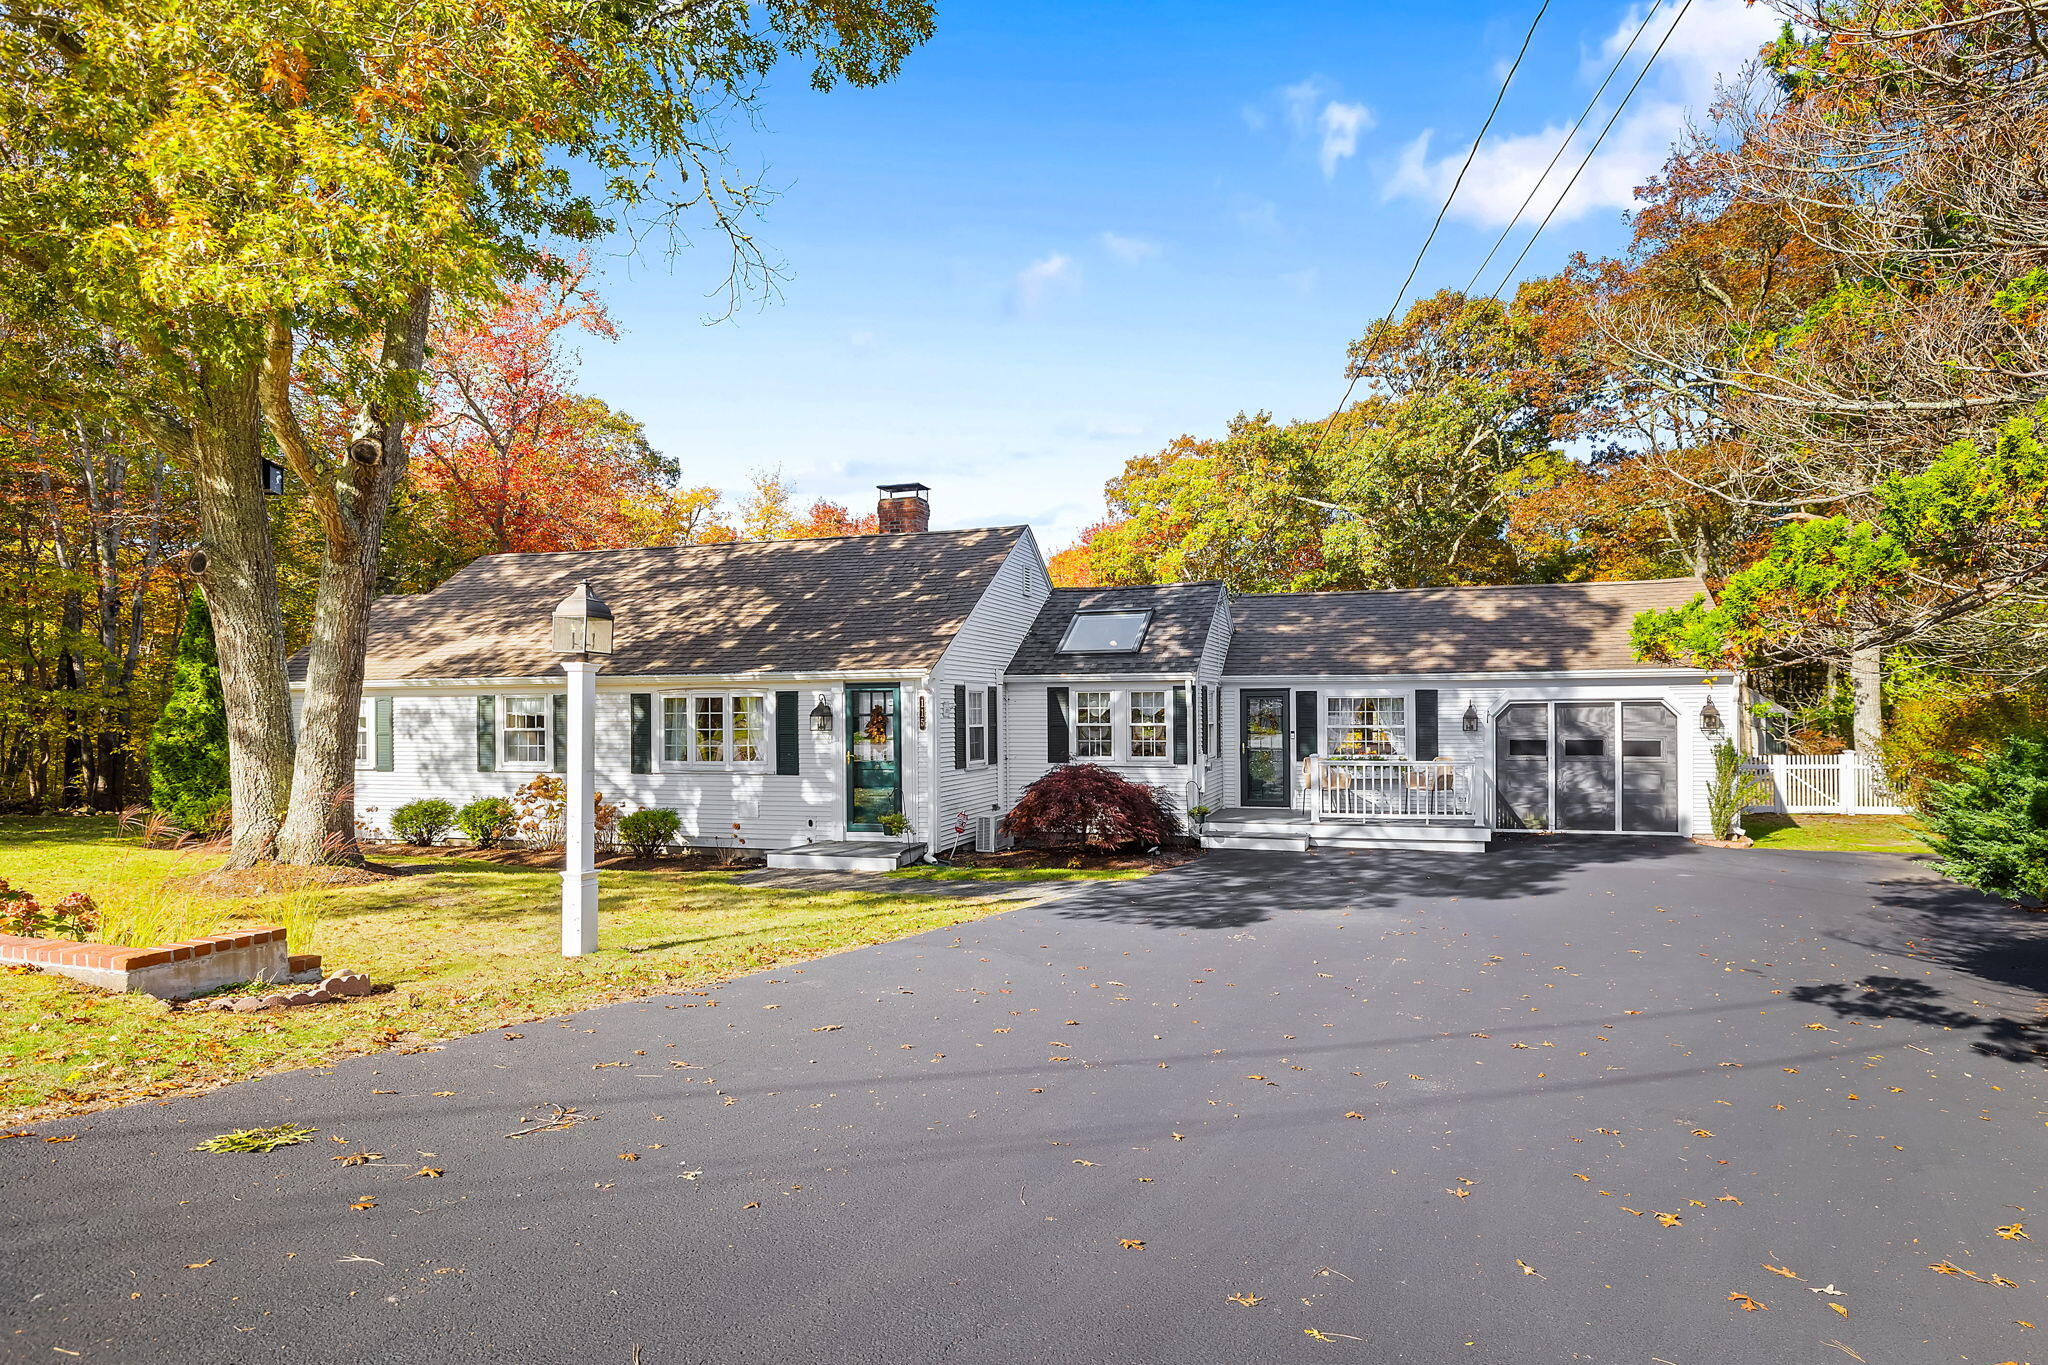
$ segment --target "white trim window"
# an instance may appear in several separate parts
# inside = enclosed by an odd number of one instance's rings
[[[546,769],[552,767],[553,739],[553,697],[544,694],[500,696],[498,705],[499,723],[499,764],[508,769]]]
[[[665,694],[662,698],[662,755],[664,764],[679,766],[752,766],[766,762],[767,712],[766,698],[759,693],[706,693]]]
[[[1076,760],[1115,759],[1114,693],[1104,690],[1088,690],[1075,692],[1075,717],[1073,755]]]
[[[369,768],[374,762],[374,740],[371,713],[372,703],[366,700],[359,707],[356,727],[355,748],[355,768]]]
[[[1168,722],[1168,692],[1164,689],[1133,690],[1129,694],[1129,752],[1132,762],[1165,761],[1171,758]]]
[[[966,711],[965,726],[967,763],[984,767],[987,763],[988,719],[986,709],[988,695],[985,687],[969,686],[965,693]]]
[[[1405,758],[1409,752],[1405,696],[1331,696],[1326,698],[1324,754],[1332,758],[1396,760]]]

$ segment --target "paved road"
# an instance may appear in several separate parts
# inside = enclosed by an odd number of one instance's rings
[[[692,995],[626,1004],[448,1045],[243,1084],[207,1097],[41,1126],[75,1143],[0,1142],[6,1269],[0,1276],[0,1354],[10,1360],[692,1362],[1628,1362],[1703,1365],[2048,1361],[2043,1081],[2027,1024],[2048,969],[2040,931],[1886,856],[1734,854],[1648,840],[1549,840],[1459,862],[1432,855],[1216,855],[1190,868]],[[254,1158],[188,1153],[211,1133],[284,1119],[318,1126],[318,1143]],[[545,1101],[579,1106],[596,1122],[506,1140]],[[342,1150],[379,1150],[384,1162],[344,1168]],[[1998,1227],[2038,1222],[2037,1240],[2001,1239]]]

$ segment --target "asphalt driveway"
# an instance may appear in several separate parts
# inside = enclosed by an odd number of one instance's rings
[[[6,1259],[0,1278],[0,1356],[10,1360],[698,1362],[1640,1362],[1644,1365],[2048,1361],[2043,1182],[2048,1135],[2033,1009],[2048,982],[2048,943],[2031,923],[1885,855],[1720,853],[1670,841],[1550,838],[1463,860],[1423,854],[1214,855],[1189,868],[687,995],[625,1004],[404,1055],[384,1055],[66,1122],[0,1144]],[[190,1153],[214,1132],[285,1121],[320,1128],[316,1142],[259,1157]],[[550,1103],[575,1107],[592,1121],[507,1139]]]

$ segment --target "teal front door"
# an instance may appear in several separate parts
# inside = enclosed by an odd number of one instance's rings
[[[1247,690],[1241,692],[1241,745],[1242,803],[1247,806],[1287,808],[1290,804],[1288,744],[1288,693],[1283,690]]]
[[[899,689],[893,685],[879,686],[847,686],[845,693],[848,795],[847,824],[849,831],[884,832],[883,817],[902,813],[900,706]]]

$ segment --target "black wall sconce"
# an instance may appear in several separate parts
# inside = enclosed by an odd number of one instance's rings
[[[1703,733],[1709,735],[1720,735],[1724,729],[1721,715],[1713,699],[1709,697],[1700,714],[1700,728]]]
[[[1462,727],[1464,731],[1470,733],[1479,731],[1480,725],[1480,717],[1476,709],[1476,703],[1468,701],[1468,705],[1462,717]]]
[[[833,731],[833,711],[828,701],[821,699],[810,713],[812,731],[817,734],[830,735]]]

